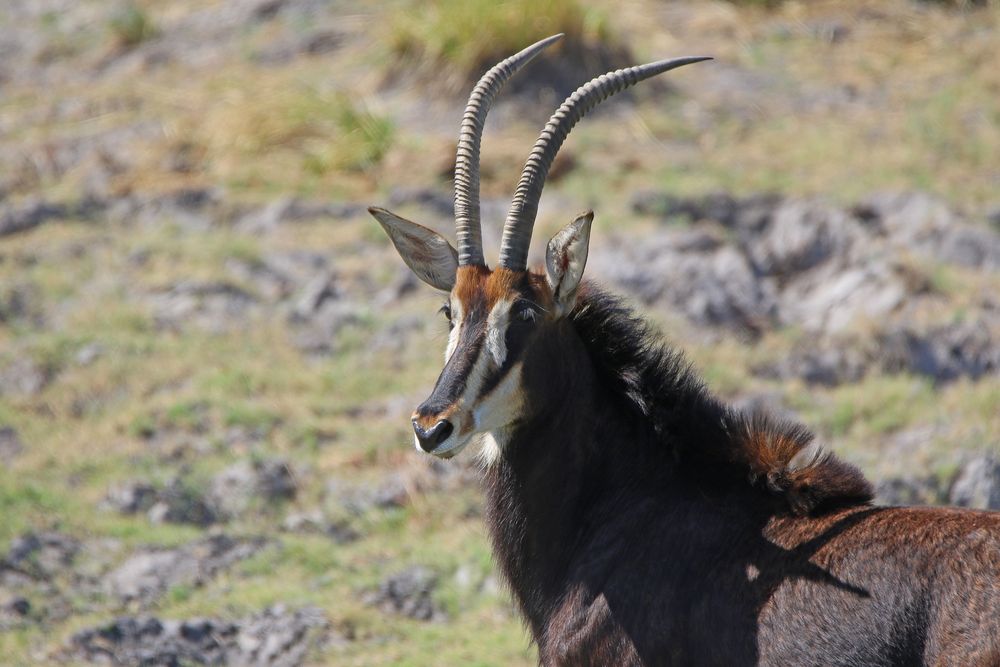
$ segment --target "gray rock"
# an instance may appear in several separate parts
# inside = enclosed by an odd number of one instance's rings
[[[240,287],[222,282],[189,282],[185,281],[149,295],[146,300],[151,304],[155,321],[158,326],[165,329],[182,330],[190,325],[212,332],[224,332],[243,327],[257,304],[256,297]]]
[[[180,585],[202,585],[221,571],[259,552],[268,543],[262,538],[234,538],[224,535],[214,535],[203,540],[191,543],[175,549],[159,549],[155,548],[140,550],[128,558],[104,577],[103,586],[106,592],[124,600],[137,600],[144,603],[151,602],[172,587]]]
[[[726,193],[715,193],[699,197],[682,198],[656,191],[646,191],[635,194],[631,201],[632,210],[637,214],[654,216],[664,219],[678,219],[692,223],[703,221],[715,221],[726,227],[748,233],[759,231],[769,222],[775,208],[783,201],[780,195],[763,193],[740,198]]]
[[[8,569],[40,579],[49,579],[62,573],[71,565],[82,547],[79,540],[71,536],[52,531],[26,533],[13,540],[6,555],[0,565],[0,571]]]
[[[854,213],[881,234],[887,235],[902,245],[919,246],[936,238],[940,232],[956,223],[958,217],[943,201],[929,194],[921,192],[880,192],[872,195],[855,206]]]
[[[433,600],[432,594],[438,583],[437,575],[431,569],[421,566],[412,566],[385,579],[375,591],[370,592],[364,596],[364,601],[386,613],[397,614],[424,621],[440,621],[447,618],[443,611]]]
[[[964,225],[957,228],[948,230],[941,235],[940,242],[935,245],[937,258],[943,261],[962,266],[987,270],[995,270],[1000,269],[1000,234],[996,230],[968,225]]]
[[[104,354],[105,350],[104,346],[99,343],[91,343],[83,346],[78,350],[74,356],[75,362],[81,366],[89,366],[99,359]]]
[[[313,318],[329,302],[334,301],[341,295],[335,283],[335,276],[331,273],[325,273],[315,277],[304,286],[291,311],[291,321],[296,322],[305,322]]]
[[[958,506],[982,509],[1000,510],[1000,459],[996,455],[976,457],[964,465],[953,480],[948,495],[950,503]]]
[[[356,204],[308,201],[297,197],[284,197],[273,201],[260,208],[255,209],[245,214],[236,221],[236,229],[244,233],[259,234],[273,231],[283,224],[326,218],[345,218],[358,214],[363,208]]]
[[[209,492],[212,504],[224,515],[233,517],[241,515],[251,507],[255,498],[259,498],[265,503],[274,503],[280,501],[294,499],[298,489],[297,483],[287,462],[278,460],[253,462],[241,461],[223,470],[212,479]]]
[[[665,303],[680,311],[696,325],[721,326],[737,331],[755,333],[772,325],[777,316],[777,302],[773,282],[757,275],[745,256],[735,248],[725,244],[718,235],[705,231],[668,230],[649,238],[619,241],[617,245],[596,254],[591,261],[596,274],[612,281],[649,304]]]
[[[67,213],[66,207],[62,205],[35,198],[18,205],[0,203],[0,237],[10,235],[31,229],[51,219],[64,217]]]
[[[452,219],[454,212],[454,201],[451,193],[441,189],[421,188],[397,188],[390,190],[388,201],[388,207],[395,209],[410,205],[416,205],[428,209],[438,218]]]
[[[841,210],[815,200],[786,200],[775,208],[766,227],[756,234],[744,234],[743,245],[755,268],[762,274],[776,276],[788,281],[794,274],[803,272],[832,259],[845,257],[855,241],[861,234],[860,227]]]
[[[42,307],[42,298],[38,289],[33,284],[19,283],[0,285],[0,324],[23,323],[38,327],[42,325],[44,320],[44,311]]]
[[[985,226],[967,223],[942,200],[923,192],[877,193],[855,207],[855,213],[888,237],[892,245],[905,251],[916,251],[943,261],[974,268],[995,269],[1000,266],[1000,233]]]
[[[883,505],[909,506],[914,505],[939,505],[944,503],[945,495],[939,478],[933,475],[925,477],[895,477],[882,480],[876,484],[876,503]]]
[[[147,515],[151,522],[156,523],[162,522],[184,524],[206,527],[222,520],[220,513],[215,505],[205,493],[191,484],[190,480],[175,478],[168,486],[158,492],[157,497],[157,502],[149,508]]]
[[[141,481],[129,481],[119,484],[113,485],[109,490],[105,500],[106,506],[123,514],[133,514],[149,511],[157,501],[160,495],[159,490],[151,484]]]
[[[8,464],[18,457],[24,449],[24,445],[16,429],[9,426],[0,426],[0,463]]]
[[[230,517],[238,516],[248,509],[256,492],[257,476],[253,467],[249,462],[241,461],[223,470],[212,478],[208,494],[212,500],[213,505],[223,514]]]
[[[297,34],[287,39],[270,44],[253,55],[254,61],[269,65],[279,65],[287,63],[300,55],[320,55],[337,50],[344,43],[345,34],[335,30],[317,30],[303,35]]]
[[[53,372],[26,355],[22,355],[12,361],[0,370],[0,397],[5,396],[16,398],[26,398],[34,396],[41,392],[50,382]]]
[[[798,378],[809,384],[828,386],[834,386],[847,382],[855,382],[864,377],[870,365],[870,360],[854,342],[832,340],[829,344],[795,347],[778,361],[757,366],[752,369],[754,374],[760,377],[787,379]]]
[[[136,219],[143,224],[160,224],[165,222],[190,231],[205,231],[211,228],[220,215],[219,210],[224,197],[222,191],[214,188],[185,188],[139,201]]]
[[[314,608],[289,610],[282,605],[276,605],[252,616],[234,620],[195,618],[183,620],[169,620],[148,616],[119,617],[104,625],[80,631],[71,638],[63,654],[65,659],[128,665],[178,665],[185,664],[228,665],[252,667],[296,667],[304,662],[308,653],[328,639],[329,623],[321,610]]]
[[[985,320],[934,327],[929,330],[919,331],[907,326],[891,329],[879,337],[879,354],[882,367],[887,372],[899,372],[904,371],[929,377],[938,382],[949,382],[961,377],[975,379],[1000,374],[1000,326],[991,326]]]
[[[356,540],[362,536],[346,521],[329,522],[320,510],[316,510],[301,512],[290,512],[282,522],[282,530],[289,532],[302,533],[324,534],[337,544],[346,544]]]

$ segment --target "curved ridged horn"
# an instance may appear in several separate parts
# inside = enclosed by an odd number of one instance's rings
[[[484,264],[481,234],[479,188],[480,148],[485,119],[499,91],[510,78],[544,49],[562,37],[561,33],[539,41],[496,65],[481,78],[471,93],[462,121],[458,144],[454,176],[454,208],[459,259],[459,265]]]
[[[711,59],[710,57],[685,57],[651,63],[607,73],[595,78],[572,93],[551,117],[535,144],[522,172],[504,227],[500,255],[500,265],[511,270],[521,271],[525,269],[532,230],[536,217],[538,204],[548,171],[558,151],[571,130],[584,115],[602,101],[645,79],[681,66]]]

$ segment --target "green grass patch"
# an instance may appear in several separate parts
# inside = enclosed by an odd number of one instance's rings
[[[534,42],[560,32],[565,33],[564,42],[574,44],[597,42],[607,45],[611,40],[609,23],[603,12],[573,0],[507,0],[499,2],[488,0],[437,0],[417,4],[395,14],[390,23],[387,44],[397,57],[408,62],[421,61],[430,67],[446,67],[472,81],[494,64]]]

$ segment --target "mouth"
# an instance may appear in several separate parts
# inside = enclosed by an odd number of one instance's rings
[[[428,451],[423,450],[415,438],[414,443],[415,448],[422,453],[429,454],[442,459],[448,459],[452,458],[465,449],[472,440],[475,434],[472,431],[463,433],[455,433],[432,450]]]

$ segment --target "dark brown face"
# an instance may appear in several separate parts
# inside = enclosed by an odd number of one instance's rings
[[[481,266],[458,267],[454,287],[443,310],[449,321],[450,329],[444,367],[430,396],[414,411],[413,418],[416,448],[448,459],[463,449],[478,434],[488,434],[486,456],[492,456],[491,446],[496,447],[495,438],[524,414],[525,408],[521,383],[521,360],[536,331],[555,316],[551,291],[543,277],[529,272],[517,272],[502,268],[491,270]]]

